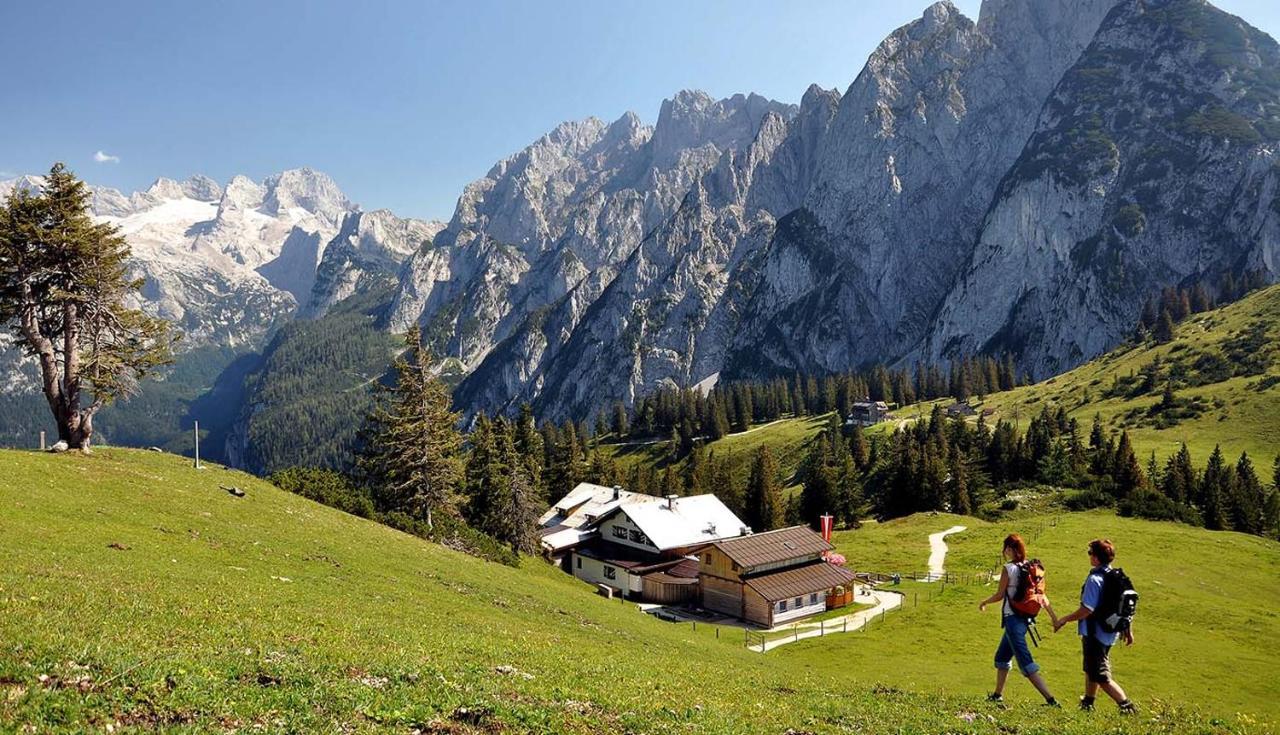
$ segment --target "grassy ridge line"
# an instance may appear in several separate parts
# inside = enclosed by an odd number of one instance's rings
[[[1275,723],[1280,716],[1280,684],[1272,674],[1271,650],[1280,638],[1280,578],[1280,544],[1244,534],[1206,531],[1182,525],[1121,518],[1100,511],[988,523],[960,516],[921,514],[835,535],[836,544],[854,569],[916,571],[923,567],[928,554],[927,535],[960,524],[969,530],[949,536],[946,568],[964,577],[993,568],[1003,536],[1013,531],[1037,537],[1029,543],[1029,553],[1045,561],[1050,597],[1060,615],[1074,610],[1088,562],[1085,549],[1090,538],[1108,537],[1118,545],[1118,563],[1131,575],[1141,595],[1136,646],[1116,650],[1116,675],[1136,700],[1202,704],[1221,712],[1249,712]],[[992,685],[991,660],[999,634],[997,609],[978,612],[977,603],[994,591],[994,582],[983,585],[951,585],[936,602],[907,608],[900,626],[875,627],[856,640],[828,639],[822,645],[802,641],[779,652],[790,665],[802,665],[809,671],[830,675],[838,670],[859,682],[879,682],[910,689],[981,692]],[[1074,700],[1081,688],[1079,644],[1073,630],[1052,634],[1047,615],[1041,616],[1045,643],[1034,652],[1056,694],[1064,701]],[[833,663],[847,656],[863,661],[893,660],[892,666],[871,670],[865,666],[841,668]],[[1035,701],[1031,687],[1015,682],[1010,693],[1018,701]],[[913,586],[924,597],[940,593],[940,584]]]
[[[0,455],[0,731],[29,724],[41,731],[79,732],[114,724],[182,730],[404,731],[417,726],[433,732],[542,732],[747,733],[888,731],[1099,732],[1099,724],[1067,720],[1035,708],[982,711],[976,697],[888,691],[850,683],[842,656],[830,658],[831,671],[813,672],[745,651],[734,640],[641,616],[632,605],[604,601],[582,584],[533,559],[518,570],[476,560],[282,492],[246,475],[214,468],[199,472],[173,455],[104,449],[90,458],[1,451]],[[1199,732],[1211,727],[1201,714],[1157,711],[1167,732]],[[1144,731],[1154,723],[1145,716],[1109,731]],[[248,491],[239,499],[217,488],[232,483]],[[1243,720],[1229,718],[1227,729],[1241,729]]]
[[[993,426],[997,418],[1019,422],[1022,428],[1041,408],[1062,406],[1079,421],[1085,438],[1096,412],[1109,428],[1123,429],[1125,413],[1147,409],[1161,400],[1162,384],[1154,393],[1133,398],[1102,397],[1116,377],[1125,378],[1157,359],[1167,362],[1173,357],[1194,353],[1223,356],[1222,343],[1254,322],[1266,322],[1271,343],[1280,343],[1280,284],[1255,292],[1241,301],[1192,317],[1177,327],[1175,340],[1168,344],[1126,345],[1063,374],[1029,386],[988,396],[976,406],[994,409],[997,414],[987,422]],[[1255,466],[1268,467],[1280,448],[1280,351],[1268,352],[1269,368],[1264,376],[1236,377],[1177,392],[1182,399],[1202,398],[1213,408],[1197,418],[1166,429],[1132,426],[1128,429],[1140,460],[1144,462],[1153,450],[1163,461],[1186,440],[1197,465],[1203,467],[1217,443],[1232,462],[1245,450],[1254,458]],[[809,441],[823,428],[826,416],[783,419],[745,434],[731,435],[706,445],[717,457],[732,456],[736,481],[746,483],[753,451],[763,443],[772,446],[786,482],[792,483]],[[640,462],[657,469],[666,466],[667,442],[634,445],[601,445],[626,469]],[[867,429],[869,436],[888,436],[904,422],[928,417],[934,405],[949,406],[951,398],[910,404],[893,410],[898,419]],[[1277,383],[1263,390],[1257,390],[1265,376],[1276,376]],[[681,469],[688,460],[683,458],[676,466]]]
[[[1161,345],[1150,342],[1122,347],[1066,373],[1030,386],[988,396],[983,406],[995,408],[1000,418],[1012,420],[1017,410],[1024,422],[1045,406],[1061,406],[1080,421],[1086,434],[1096,412],[1108,427],[1118,430],[1125,426],[1125,413],[1149,408],[1160,402],[1163,383],[1153,393],[1132,398],[1102,396],[1117,377],[1123,379],[1158,359],[1166,365],[1182,356],[1197,355],[1198,359],[1231,361],[1222,347],[1254,323],[1265,323],[1268,344],[1261,354],[1268,364],[1264,375],[1231,378],[1176,391],[1180,399],[1201,398],[1212,407],[1197,418],[1183,420],[1175,426],[1163,429],[1129,424],[1128,429],[1138,455],[1143,462],[1153,450],[1161,460],[1177,451],[1181,443],[1186,441],[1197,465],[1203,466],[1216,444],[1221,444],[1225,455],[1233,460],[1246,450],[1259,466],[1268,466],[1280,448],[1280,382],[1260,391],[1260,384],[1266,376],[1280,376],[1280,352],[1273,347],[1280,342],[1280,284],[1261,290],[1224,307],[1190,317],[1176,328],[1174,341]]]

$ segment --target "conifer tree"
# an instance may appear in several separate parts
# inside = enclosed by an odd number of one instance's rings
[[[712,460],[714,467],[711,490],[737,517],[745,519],[748,515],[745,508],[743,489],[733,478],[731,462],[730,458],[727,457],[718,461]]]
[[[513,437],[516,453],[527,472],[531,488],[535,495],[546,503],[554,499],[548,498],[543,478],[545,456],[542,436],[537,430],[531,407],[527,403],[522,405],[515,425]]]
[[[785,521],[786,507],[782,497],[776,462],[768,445],[763,445],[756,451],[746,492],[748,522],[756,531],[766,531],[781,527]]]
[[[1145,486],[1145,478],[1129,438],[1127,431],[1122,431],[1115,455],[1113,467],[1113,475],[1116,487],[1116,496],[1122,498],[1128,496]]]
[[[374,490],[375,499],[383,511],[401,511],[425,520],[429,529],[433,527],[435,512],[456,512],[456,495],[463,479],[460,451],[462,440],[457,428],[458,415],[450,410],[450,398],[444,384],[430,373],[431,357],[421,343],[420,330],[414,325],[406,335],[407,356],[397,357],[393,365],[397,378],[394,388],[380,388],[380,399],[367,421],[369,441],[358,463]]]
[[[494,514],[494,508],[502,487],[507,483],[506,468],[499,463],[492,421],[482,412],[476,419],[475,425],[468,438],[470,448],[464,466],[465,491],[468,501],[466,512],[467,519],[472,526],[492,535],[492,529],[487,527]]]
[[[1229,517],[1227,511],[1227,504],[1233,491],[1234,479],[1234,470],[1224,462],[1220,446],[1215,446],[1215,450],[1210,457],[1200,484],[1199,498],[1206,528],[1214,530],[1222,530],[1229,527]]]
[[[498,465],[506,471],[493,506],[493,512],[484,530],[499,540],[509,544],[514,553],[534,553],[537,549],[536,523],[543,506],[542,500],[538,495],[527,465],[521,461],[514,444],[512,433],[506,426],[506,421],[500,421],[495,437]]]
[[[968,471],[964,462],[958,453],[952,456],[949,483],[951,512],[961,515],[969,515],[972,511],[972,502],[969,484]]]
[[[1158,484],[1160,491],[1173,502],[1181,504],[1190,502],[1197,492],[1197,477],[1187,445],[1183,443],[1178,453],[1170,457]]]
[[[103,407],[134,394],[139,380],[172,360],[173,336],[168,323],[125,305],[137,299],[143,280],[128,277],[129,246],[114,225],[94,223],[89,213],[90,191],[62,163],[54,164],[38,194],[16,188],[0,210],[0,325],[13,323],[17,347],[35,359],[41,379],[41,389],[55,421],[59,437],[70,449],[90,450],[94,418]]]
[[[1164,309],[1161,313],[1154,329],[1153,335],[1157,343],[1162,344],[1170,342],[1174,339],[1174,321],[1168,309]]]
[[[1261,534],[1264,529],[1264,512],[1266,500],[1266,494],[1249,458],[1246,453],[1242,453],[1235,470],[1235,480],[1233,498],[1231,505],[1231,519],[1233,530],[1253,534]]]

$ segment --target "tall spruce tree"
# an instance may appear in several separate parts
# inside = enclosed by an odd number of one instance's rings
[[[1127,431],[1122,431],[1113,462],[1113,477],[1115,481],[1115,490],[1117,497],[1125,498],[1146,486],[1146,480],[1129,438]]]
[[[1199,502],[1206,527],[1213,530],[1221,530],[1229,528],[1229,517],[1227,505],[1233,492],[1234,478],[1234,470],[1224,462],[1220,446],[1215,446],[1215,450],[1210,457],[1200,484]]]
[[[1246,452],[1242,454],[1236,466],[1231,508],[1231,522],[1234,530],[1252,534],[1261,534],[1264,529],[1264,513],[1266,501],[1266,492]]]
[[[115,225],[94,223],[89,213],[90,191],[62,163],[54,164],[39,193],[16,188],[0,210],[0,325],[13,324],[18,348],[37,359],[43,394],[54,418],[60,440],[71,449],[90,450],[94,417],[103,407],[136,393],[138,380],[171,361],[174,338],[168,323],[125,305],[137,297],[143,281],[128,277],[126,261],[131,251]]]
[[[419,328],[414,325],[405,336],[406,354],[396,358],[394,366],[397,378],[394,388],[380,387],[378,402],[367,421],[367,443],[358,463],[374,491],[375,500],[382,510],[405,512],[425,520],[429,528],[434,528],[434,515],[439,512],[456,513],[458,490],[464,479],[460,454],[462,439],[457,427],[458,415],[450,410],[450,397],[443,383],[431,375],[431,356],[422,344]]]
[[[542,502],[537,493],[530,471],[517,452],[511,432],[504,421],[499,421],[497,425],[499,430],[495,433],[496,461],[503,472],[500,485],[492,506],[493,513],[484,530],[509,545],[514,553],[532,553],[537,550],[536,523],[542,508]]]
[[[763,445],[756,451],[746,492],[746,501],[749,524],[758,531],[766,531],[781,527],[785,523],[786,505],[781,494],[777,465],[772,452],[768,445]]]

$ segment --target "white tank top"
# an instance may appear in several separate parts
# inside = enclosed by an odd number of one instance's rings
[[[1021,572],[1017,563],[1010,562],[1006,564],[1004,568],[1008,578],[1008,585],[1002,605],[1002,611],[1004,616],[1009,616],[1014,614],[1009,601],[1014,598]]]

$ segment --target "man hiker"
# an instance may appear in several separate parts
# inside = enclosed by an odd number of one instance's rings
[[[1102,603],[1104,586],[1115,555],[1114,545],[1108,540],[1097,539],[1089,543],[1088,551],[1091,567],[1081,591],[1081,605],[1077,610],[1057,620],[1054,625],[1055,633],[1068,623],[1078,621],[1078,632],[1082,639],[1083,665],[1085,676],[1084,696],[1080,699],[1080,709],[1087,711],[1093,710],[1096,693],[1099,687],[1118,704],[1121,713],[1128,714],[1136,711],[1136,707],[1127,697],[1120,685],[1112,679],[1109,653],[1118,638],[1123,636],[1127,646],[1135,643],[1132,628],[1126,624],[1123,629],[1109,632],[1094,614]]]

